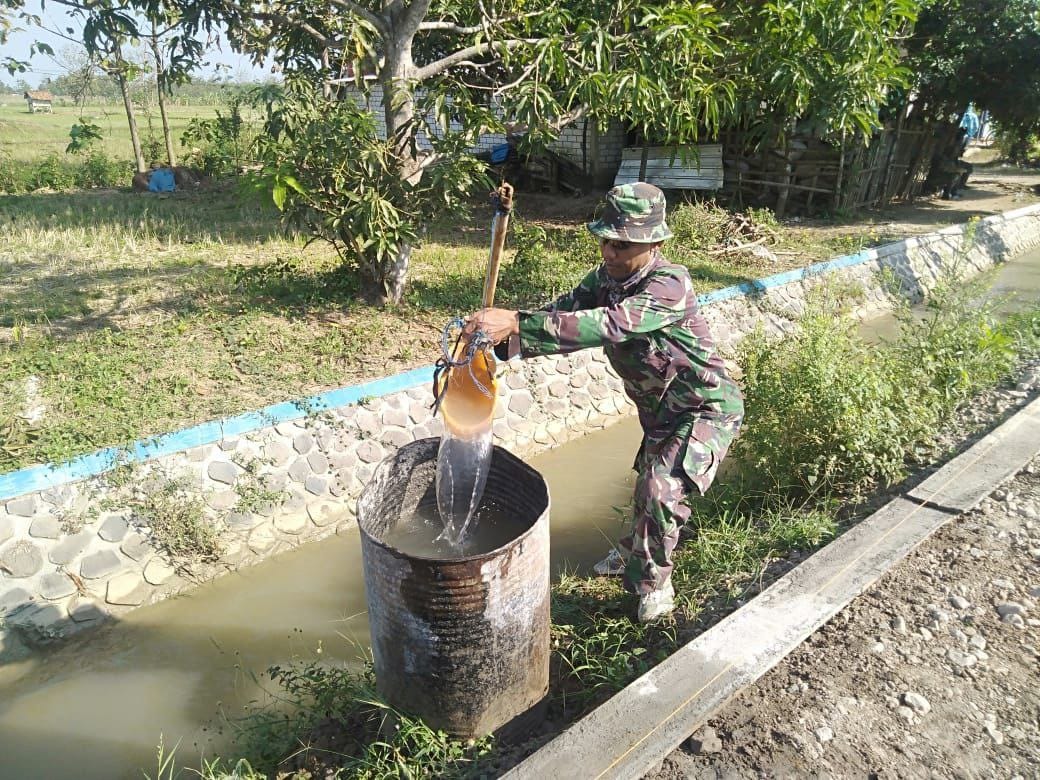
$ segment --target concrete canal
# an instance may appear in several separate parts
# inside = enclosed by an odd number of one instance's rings
[[[309,545],[201,586],[190,594],[132,612],[121,621],[77,639],[51,654],[0,667],[0,777],[139,778],[141,769],[155,771],[155,749],[161,734],[167,747],[179,743],[180,763],[197,767],[198,755],[219,752],[230,738],[221,713],[234,717],[264,694],[253,678],[271,665],[297,658],[360,662],[368,643],[358,534],[350,533]],[[622,514],[614,510],[628,503],[634,476],[630,468],[640,435],[634,417],[529,460],[545,476],[551,494],[551,570],[587,572],[620,532]],[[1019,306],[1040,299],[1040,251],[1034,251],[1002,266],[992,277],[992,294],[1014,294]],[[874,334],[892,333],[883,318],[866,326]]]

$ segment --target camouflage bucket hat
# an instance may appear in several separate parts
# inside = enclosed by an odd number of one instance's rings
[[[606,195],[606,207],[601,217],[587,225],[590,232],[600,238],[638,243],[653,243],[671,238],[672,234],[665,221],[666,200],[663,192],[656,186],[641,182],[613,187]]]

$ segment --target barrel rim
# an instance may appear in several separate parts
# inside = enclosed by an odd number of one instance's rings
[[[457,564],[470,563],[496,557],[523,541],[534,532],[550,513],[551,498],[547,484],[543,476],[534,468],[504,447],[492,443],[492,457],[498,456],[505,459],[537,479],[545,498],[545,508],[531,522],[528,528],[512,540],[492,550],[467,556],[447,558],[408,554],[386,543],[369,532],[362,521],[361,504],[379,471],[389,468],[403,450],[412,447],[426,446],[440,441],[440,437],[426,437],[406,444],[380,462],[358,497],[355,504],[356,508],[357,525],[364,541],[372,543],[397,558],[404,560],[415,560],[437,564]]]

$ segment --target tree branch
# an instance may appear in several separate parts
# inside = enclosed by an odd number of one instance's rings
[[[480,32],[485,28],[481,25],[477,25],[466,27],[460,26],[453,22],[445,21],[432,21],[421,23],[417,30],[421,32],[439,30],[447,31],[452,33],[465,35],[474,34]]]
[[[588,110],[587,106],[583,105],[569,111],[549,123],[549,127],[554,131],[558,131],[570,124],[584,117]],[[529,131],[529,125],[522,123],[507,123],[507,132],[511,134],[523,134]]]
[[[281,14],[270,13],[266,12],[255,11],[250,14],[252,18],[263,21],[277,22],[287,27],[294,27],[305,32],[324,46],[330,46],[336,42],[329,38],[305,21],[301,21],[293,20],[288,17]]]
[[[387,20],[382,16],[373,12],[368,10],[352,0],[330,0],[331,4],[347,10],[363,19],[379,31],[384,37],[388,35],[389,27]]]
[[[457,51],[438,60],[416,69],[412,75],[416,80],[421,81],[430,78],[474,57],[478,57],[495,50],[512,50],[521,46],[539,42],[540,38],[527,40],[515,39],[514,40],[477,44]]]
[[[542,53],[540,53],[531,64],[527,66],[517,79],[509,83],[496,88],[492,93],[496,97],[516,87],[529,77],[531,73],[535,71],[541,63],[542,57]]]

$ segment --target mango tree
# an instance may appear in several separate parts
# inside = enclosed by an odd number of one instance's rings
[[[534,145],[550,141],[564,126],[583,117],[599,124],[616,118],[646,136],[680,144],[712,137],[720,127],[765,125],[784,127],[796,118],[810,116],[835,135],[869,130],[888,89],[906,80],[898,61],[898,45],[909,30],[920,0],[721,0],[716,4],[668,0],[259,0],[247,4],[225,0],[130,0],[134,10],[145,18],[161,18],[161,9],[171,9],[189,38],[203,31],[226,30],[235,48],[253,53],[259,63],[270,55],[285,78],[283,92],[269,100],[267,130],[262,148],[265,181],[286,220],[331,243],[375,299],[397,304],[405,291],[411,254],[431,219],[455,211],[483,174],[470,153],[481,133],[512,131]],[[112,0],[57,0],[65,5],[97,8]],[[0,0],[0,7],[19,8],[23,0]]]
[[[580,116],[603,123],[614,116],[678,142],[694,140],[716,129],[735,104],[734,82],[726,72],[723,21],[717,9],[705,3],[596,0],[507,2],[302,0],[271,0],[247,6],[206,4],[206,11],[227,23],[235,44],[262,57],[272,51],[285,75],[285,95],[271,104],[263,158],[275,200],[289,219],[332,243],[345,261],[360,272],[368,294],[381,301],[397,304],[404,294],[411,255],[430,219],[458,208],[464,196],[480,183],[481,169],[470,152],[480,133],[514,131],[531,143],[543,143]]]

